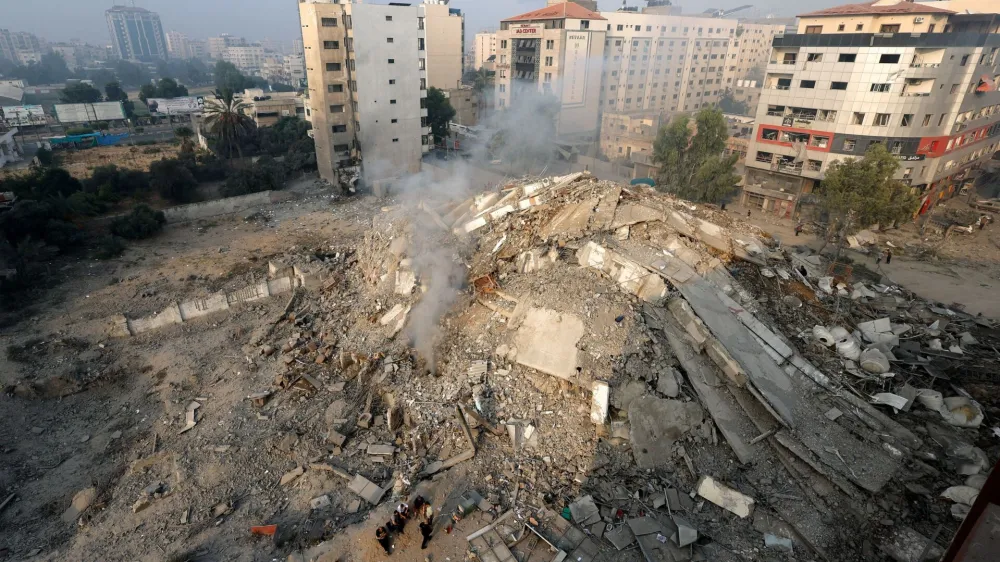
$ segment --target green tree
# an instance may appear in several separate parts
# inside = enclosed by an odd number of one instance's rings
[[[146,205],[142,204],[137,206],[128,214],[115,219],[110,225],[110,229],[113,234],[122,238],[133,240],[149,238],[161,230],[166,222],[165,214],[161,211],[155,211]]]
[[[214,138],[217,151],[224,151],[229,159],[233,158],[234,152],[243,158],[242,142],[255,131],[255,125],[252,119],[244,113],[245,107],[244,103],[235,99],[232,90],[216,91],[216,100],[206,100],[204,111],[204,122],[210,134]]]
[[[442,90],[434,87],[429,88],[426,100],[426,107],[428,111],[428,121],[431,127],[434,138],[436,144],[440,144],[446,140],[448,136],[448,123],[455,116],[456,112]]]
[[[101,92],[88,84],[82,82],[69,85],[64,88],[60,95],[61,100],[65,103],[94,103],[102,101],[103,97]]]
[[[188,96],[188,91],[186,87],[177,83],[177,81],[172,78],[161,78],[158,82],[155,89],[155,97],[168,99]]]
[[[881,142],[870,146],[862,159],[851,158],[831,163],[818,190],[818,208],[827,215],[828,226],[822,250],[835,237],[843,243],[846,237],[876,224],[887,225],[912,218],[920,203],[919,197],[911,193],[911,188],[893,177],[899,169],[899,162]]]
[[[120,83],[116,81],[113,81],[106,84],[104,88],[106,101],[124,101],[128,99],[128,95],[121,87]]]
[[[150,166],[150,187],[155,190],[165,199],[178,203],[186,203],[195,199],[197,182],[191,170],[178,159],[163,159],[153,162]]]
[[[22,79],[32,85],[51,84],[57,84],[62,83],[72,75],[62,55],[54,52],[43,54],[39,62],[33,62],[27,65],[16,66],[8,72],[11,77]]]
[[[148,103],[148,99],[156,97],[156,87],[152,84],[143,84],[140,88],[139,92],[138,97],[143,103]]]
[[[229,197],[270,190],[280,190],[283,186],[286,174],[282,164],[267,156],[260,158],[256,163],[249,167],[235,171],[226,180],[220,191],[222,195]]]
[[[115,62],[114,72],[119,82],[124,86],[139,87],[145,84],[149,83],[151,77],[145,67],[130,62],[125,60],[119,60]]]
[[[733,169],[738,156],[723,157],[729,127],[719,109],[703,109],[696,114],[694,123],[685,115],[678,116],[668,125],[661,127],[653,146],[653,161],[660,166],[659,174],[656,180],[658,189],[672,193],[682,198],[698,202],[720,203],[732,196],[738,189],[736,185],[739,180]]]
[[[223,61],[218,61],[215,66],[214,71],[214,79],[216,87],[218,91],[229,91],[234,93],[241,92],[249,86],[251,82],[239,71],[234,64]]]

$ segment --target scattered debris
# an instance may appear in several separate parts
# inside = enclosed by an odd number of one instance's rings
[[[702,476],[697,485],[697,494],[714,504],[733,513],[742,518],[748,517],[752,514],[755,503],[754,499],[717,482],[709,476]]]

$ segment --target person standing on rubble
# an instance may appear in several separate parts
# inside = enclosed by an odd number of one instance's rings
[[[431,538],[432,534],[432,526],[429,522],[425,521],[419,524],[419,528],[422,535],[422,540],[421,549],[426,549],[428,543]]]
[[[886,263],[888,266],[891,262],[892,256],[892,251],[887,249],[885,253],[886,255]]]
[[[377,542],[381,545],[385,552],[387,556],[391,554],[390,543],[390,539],[385,527],[379,527],[376,531],[376,536]]]
[[[801,222],[796,224],[794,231],[796,237],[798,237],[803,230],[803,225]]]

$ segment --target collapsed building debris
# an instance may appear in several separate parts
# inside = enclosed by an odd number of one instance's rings
[[[832,275],[827,259],[803,249],[781,247],[759,230],[707,206],[696,206],[637,185],[626,187],[581,174],[519,182],[462,201],[425,199],[388,206],[375,215],[353,262],[317,273],[323,281],[299,283],[302,293],[276,319],[247,338],[245,361],[274,380],[247,390],[253,419],[267,420],[297,411],[292,438],[275,439],[291,462],[275,474],[287,489],[306,488],[311,511],[340,510],[360,519],[389,497],[402,498],[421,481],[450,482],[465,474],[503,514],[468,538],[470,551],[482,560],[523,560],[533,549],[586,562],[602,552],[651,560],[753,559],[761,548],[815,560],[872,560],[877,550],[899,556],[907,537],[933,537],[935,525],[953,525],[976,498],[995,452],[976,435],[996,406],[971,385],[996,377],[997,339],[990,321],[921,299],[876,277]],[[336,474],[339,487],[311,488],[313,475]],[[200,432],[198,408],[193,408],[185,430]],[[125,321],[133,336],[150,322]],[[350,503],[337,499],[340,488],[350,491]]]

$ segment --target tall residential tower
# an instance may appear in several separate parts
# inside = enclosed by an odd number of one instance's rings
[[[159,16],[155,13],[142,8],[121,6],[116,6],[105,11],[114,52],[120,59],[148,62],[167,58],[167,43]]]

